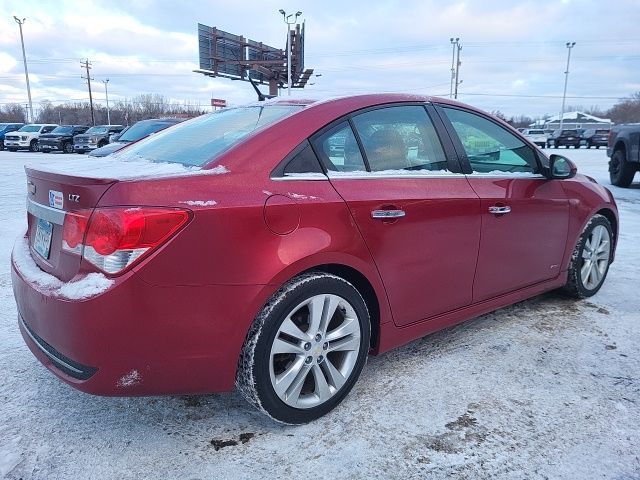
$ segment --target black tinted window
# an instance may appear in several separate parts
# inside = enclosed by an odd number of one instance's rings
[[[315,173],[323,173],[322,169],[318,160],[310,145],[307,143],[303,150],[296,154],[293,159],[290,160],[285,167],[284,171],[284,175],[292,174]]]

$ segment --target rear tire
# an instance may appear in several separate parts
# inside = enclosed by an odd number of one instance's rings
[[[290,424],[303,424],[314,420],[328,413],[344,399],[357,380],[367,359],[370,336],[370,321],[366,303],[353,285],[340,277],[322,272],[310,272],[294,278],[281,287],[271,298],[256,318],[247,335],[239,360],[236,385],[248,402],[277,421]]]
[[[613,154],[609,162],[609,170],[611,183],[616,186],[625,188],[631,185],[635,172],[634,166],[626,161],[625,153],[622,149],[618,149]]]
[[[563,289],[568,295],[578,299],[589,297],[597,293],[605,281],[611,260],[614,239],[610,222],[607,218],[597,213],[588,222],[578,240],[573,252],[569,266],[567,282]]]

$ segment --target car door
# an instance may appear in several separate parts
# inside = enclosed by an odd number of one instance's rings
[[[569,202],[559,180],[549,180],[541,175],[539,153],[515,134],[484,115],[458,107],[442,106],[437,109],[450,128],[470,184],[481,199],[482,223],[480,247],[473,291],[473,302],[481,301],[540,282],[554,278],[559,275],[567,238],[569,219]]]
[[[451,144],[436,113],[437,126],[431,121],[424,104],[387,106],[364,111],[321,132],[312,139],[314,148],[326,167],[333,186],[346,202],[378,268],[389,298],[395,324],[406,325],[470,304],[472,300],[473,278],[480,238],[480,201],[461,171]],[[437,127],[445,136],[438,136]]]

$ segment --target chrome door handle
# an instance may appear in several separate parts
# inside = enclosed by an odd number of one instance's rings
[[[373,210],[371,213],[373,219],[383,219],[400,218],[406,215],[405,211],[401,210]]]
[[[503,214],[510,213],[511,211],[511,207],[507,206],[492,206],[490,207],[489,208],[489,213],[494,214]]]

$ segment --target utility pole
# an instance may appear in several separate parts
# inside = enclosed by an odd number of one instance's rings
[[[108,125],[111,125],[110,120],[109,100],[108,99],[108,89],[107,85],[108,85],[109,80],[108,78],[105,80],[101,80],[104,84],[105,88],[106,106],[107,110],[107,121]]]
[[[24,68],[26,80],[27,90],[28,95],[29,107],[28,115],[27,123],[34,121],[33,114],[32,97],[31,97],[29,77],[28,73],[26,57],[22,28],[22,26],[26,21],[26,17],[21,20],[15,16],[13,18],[19,26],[21,41],[23,57]]]
[[[452,37],[451,36],[450,41],[452,45],[452,56],[451,69],[450,92],[450,98],[454,98],[453,97],[455,74],[456,69],[454,68],[456,48],[459,42],[459,37],[454,38]]]
[[[566,47],[568,50],[567,62],[565,74],[565,79],[563,97],[561,110],[560,115],[560,123],[559,128],[562,129],[563,127],[563,120],[565,105],[567,86],[568,82],[569,68],[570,61],[571,49],[575,46],[576,42],[567,42]]]
[[[462,46],[456,40],[456,55],[457,53],[455,76],[455,83],[454,98],[457,99],[458,91],[458,87],[462,82],[462,80],[459,80],[459,69],[461,64],[460,59],[460,51],[462,50]]]
[[[90,102],[91,117],[92,121],[92,125],[95,126],[95,120],[93,102],[92,97],[91,82],[92,78],[90,77],[89,70],[91,69],[89,60],[87,58],[85,62],[81,62],[81,66],[86,69],[86,77],[80,77],[87,80],[88,89]]]
[[[302,11],[296,11],[294,20],[290,20],[290,17],[294,16],[294,14],[286,14],[285,10],[281,9],[278,11],[283,15],[283,19],[287,26],[287,83],[288,95],[291,95],[292,82],[291,73],[291,25],[296,23],[298,17],[302,15]]]

